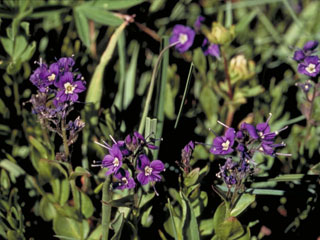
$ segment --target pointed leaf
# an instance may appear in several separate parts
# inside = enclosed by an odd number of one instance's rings
[[[182,217],[183,231],[183,235],[185,239],[191,239],[196,240],[200,239],[198,224],[192,207],[187,197],[185,196],[183,192],[180,192],[180,194],[183,200],[182,203]]]
[[[255,195],[249,194],[250,193],[245,193],[241,195],[239,200],[238,200],[236,204],[231,211],[231,216],[233,216],[235,217],[242,213],[247,207],[255,201]]]

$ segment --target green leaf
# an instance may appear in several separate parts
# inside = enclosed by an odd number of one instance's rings
[[[204,86],[202,89],[199,100],[204,112],[209,120],[214,116],[219,108],[219,103],[217,98],[212,89],[208,86]]]
[[[62,206],[68,201],[70,193],[70,185],[68,180],[67,179],[63,179],[61,182],[61,188],[59,204]]]
[[[25,62],[29,60],[30,60],[34,53],[36,49],[37,43],[36,45],[36,41],[33,41],[25,50],[20,57],[21,61],[21,62]]]
[[[243,227],[242,226],[240,222],[234,217],[230,217],[222,223],[219,226],[216,230],[216,234],[220,240],[232,240],[237,239],[243,235],[244,233]]]
[[[151,120],[148,116],[146,119],[145,135],[144,133],[145,138],[150,137],[155,138],[155,136],[157,128],[157,120],[156,118],[152,119]]]
[[[40,201],[39,210],[40,216],[46,221],[50,221],[55,218],[57,214],[55,209],[53,205],[49,200],[47,197],[43,197]]]
[[[153,221],[152,222],[152,217],[150,217],[150,214],[153,206],[150,206],[147,210],[143,212],[141,219],[141,223],[143,227],[150,227]]]
[[[89,26],[88,21],[84,13],[82,12],[80,7],[76,7],[75,9],[74,7],[74,16],[76,28],[79,36],[84,45],[89,48],[90,46],[90,45]]]
[[[210,235],[213,233],[213,219],[211,218],[209,219],[201,220],[199,228],[200,234],[201,236],[205,236]]]
[[[94,211],[94,207],[91,200],[85,193],[81,192],[81,211],[83,215],[87,218],[90,218],[92,215]]]
[[[1,175],[0,180],[1,184],[1,188],[4,188],[5,190],[9,190],[11,185],[9,177],[7,173],[4,169],[1,169]]]
[[[127,24],[125,21],[123,24],[118,27],[112,36],[107,46],[107,47],[102,55],[99,63],[95,70],[89,85],[86,98],[86,102],[90,102],[95,104],[95,110],[99,109],[102,95],[103,87],[103,78],[104,70],[106,66],[110,60],[112,56],[117,43],[118,39],[123,31]],[[92,111],[92,106],[86,108],[87,113],[88,112]]]
[[[84,167],[77,166],[75,170],[76,171],[73,171],[70,175],[69,180],[71,180],[75,179],[80,176],[84,176],[89,177],[91,176],[90,172],[83,168]]]
[[[183,235],[185,239],[189,239],[196,240],[200,239],[198,224],[192,207],[189,201],[182,191],[180,194],[183,200],[182,203],[182,217],[183,231]]]
[[[18,59],[25,50],[27,47],[28,43],[24,36],[20,35],[16,37],[15,45],[14,46],[13,59],[14,60]]]
[[[168,207],[170,215],[170,217],[164,224],[164,228],[168,234],[169,233],[175,239],[182,240],[182,236],[181,219],[176,216],[175,216],[173,208],[170,202],[170,200],[168,197],[168,203],[165,205]]]
[[[91,6],[89,6],[85,5],[87,6],[82,6],[78,7],[78,10],[81,11],[81,14],[84,14],[87,18],[92,20],[97,23],[110,26],[119,26],[122,22],[123,24],[123,20],[116,16],[111,12],[105,10],[99,7]]]
[[[124,109],[127,109],[134,97],[135,93],[135,84],[137,68],[137,63],[140,46],[137,41],[134,41],[129,44],[132,44],[133,50],[133,51],[129,67],[126,73],[126,78],[124,87],[123,104]]]
[[[320,174],[320,163],[315,164],[310,170],[314,173],[317,174]]]
[[[103,202],[103,204],[110,205],[114,207],[131,207],[133,205],[133,201],[134,197],[133,195],[129,195],[127,196],[126,196],[122,198],[114,200],[112,200],[109,202]]]
[[[97,0],[95,4],[95,6],[100,6],[104,8],[104,9],[113,10],[118,10],[128,8],[139,4],[146,1],[147,0]]]
[[[193,53],[193,62],[195,66],[199,71],[201,74],[205,75],[206,73],[206,68],[207,64],[206,57],[205,57],[201,48],[197,48]]]
[[[185,178],[184,181],[185,186],[189,187],[190,186],[194,185],[197,181],[199,177],[200,168],[196,168],[194,169],[189,173],[188,174]]]
[[[29,29],[30,23],[28,22],[23,21],[22,23],[21,21],[21,26],[24,30],[27,36],[30,36],[30,32]]]
[[[47,159],[48,157],[48,153],[46,149],[37,139],[32,136],[29,136],[29,141],[34,148],[35,146],[35,150],[36,148],[40,154],[41,158],[43,158]]]
[[[61,235],[61,236],[74,238],[79,239],[85,239],[87,236],[89,232],[89,224],[86,219],[81,222],[77,221],[74,219],[58,215],[54,218],[53,223],[53,229],[57,235]]]
[[[113,240],[119,240],[121,237],[122,229],[125,221],[124,214],[125,213],[119,213],[115,220],[111,223],[111,226],[115,233],[114,234],[112,238],[110,239]]]
[[[246,193],[244,193],[239,197],[241,198],[237,201],[236,205],[232,208],[231,212],[231,216],[233,216],[235,217],[242,213],[247,207],[255,201],[255,195],[250,194]]]
[[[3,46],[5,51],[6,51],[9,56],[12,56],[13,54],[13,41],[8,38],[1,37],[0,40]]]
[[[14,163],[10,161],[5,159],[5,160],[0,161],[0,167],[3,168],[8,171],[9,174],[13,176],[12,177],[16,178],[20,176],[20,175],[24,175],[25,173],[25,172],[21,167]]]
[[[97,225],[99,226],[95,228],[93,232],[89,235],[88,240],[100,240],[102,235],[102,225],[100,224],[101,225]]]
[[[154,198],[155,194],[155,192],[151,192],[153,193],[144,194],[142,195],[141,200],[139,204],[139,209],[140,209],[151,200]]]
[[[52,188],[55,201],[55,202],[59,202],[60,196],[60,180],[57,178],[55,178],[51,180],[50,183]]]
[[[226,217],[226,207],[225,202],[222,202],[218,207],[215,212],[213,219],[213,228],[216,232],[218,228],[221,223],[224,222],[224,221]]]

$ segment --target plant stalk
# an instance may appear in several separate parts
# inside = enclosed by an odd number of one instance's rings
[[[164,48],[163,49],[160,53],[158,57],[154,68],[153,71],[151,79],[145,104],[142,116],[140,123],[138,132],[142,134],[144,130],[145,125],[145,121],[148,113],[150,103],[151,103],[152,96],[155,83],[156,75],[157,75],[157,71],[163,55],[168,49],[178,44],[180,42],[178,41],[176,42],[171,44]]]
[[[103,184],[102,195],[102,240],[108,240],[109,230],[110,221],[111,215],[111,206],[106,204],[107,203],[111,200],[112,194],[111,190],[110,192],[109,189],[110,181],[110,177],[107,177],[107,178]]]

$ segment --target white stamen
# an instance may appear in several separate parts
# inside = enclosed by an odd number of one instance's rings
[[[113,161],[113,165],[116,167],[120,166],[119,165],[119,160],[116,156]]]
[[[145,168],[145,176],[147,176],[151,175],[153,169],[151,167],[147,166]]]
[[[221,149],[225,151],[228,150],[230,143],[230,142],[228,139],[226,142],[222,143],[222,147],[224,147]]]
[[[128,182],[127,178],[123,177],[121,180],[124,185],[127,185],[128,183]]]
[[[180,33],[179,36],[179,41],[182,45],[183,44],[187,41],[188,41],[188,35],[186,34]]]
[[[72,94],[76,87],[76,85],[72,85],[72,84],[68,82],[64,84],[65,92],[65,94]]]
[[[48,80],[50,81],[54,81],[56,76],[53,72],[49,77],[48,75]]]
[[[316,72],[316,65],[311,63],[305,68],[307,72],[312,73]]]

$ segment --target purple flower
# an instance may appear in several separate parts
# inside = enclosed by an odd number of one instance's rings
[[[55,86],[57,87],[61,86],[59,85],[60,77],[62,77],[65,73],[70,72],[72,72],[72,67],[73,67],[75,63],[73,58],[69,57],[62,57],[64,58],[60,58],[57,62],[51,64],[49,68],[50,75],[49,75],[48,79],[53,82],[54,82]]]
[[[55,105],[58,105],[58,103],[62,103],[68,101],[74,102],[78,100],[78,93],[84,92],[86,88],[84,84],[85,82],[81,80],[75,81],[74,83],[73,79],[73,75],[71,72],[67,72],[63,75],[62,75],[58,83],[59,90],[54,101]]]
[[[115,184],[115,188],[123,190],[124,189],[130,189],[134,188],[136,184],[134,180],[130,175],[130,172],[121,168],[120,168],[114,176],[121,181],[116,183]]]
[[[191,141],[182,149],[181,154],[181,163],[177,163],[184,169],[185,172],[189,172],[190,166],[190,160],[195,146],[193,142]]]
[[[33,73],[30,77],[30,80],[34,86],[35,85],[38,88],[40,92],[48,92],[48,86],[52,84],[53,83],[48,80],[49,73],[47,65],[43,63],[40,63],[40,65]]]
[[[220,57],[220,52],[219,45],[215,44],[210,44],[207,38],[205,38],[202,44],[202,49],[205,56],[209,55],[217,58],[218,60]]]
[[[109,149],[109,154],[105,156],[102,162],[102,166],[106,168],[108,168],[108,170],[106,173],[106,175],[111,175],[109,174],[115,173],[121,168],[122,164],[122,160],[123,156],[119,147],[117,144],[114,144],[110,150]]]
[[[314,40],[312,40],[308,41],[306,44],[305,42],[304,48],[303,46],[304,51],[312,51],[317,48],[318,44],[319,44],[318,41]]]
[[[312,77],[316,77],[319,74],[320,70],[319,58],[316,56],[309,56],[305,58],[303,62],[301,62],[298,66],[298,72],[305,75]]]
[[[195,31],[193,30],[189,27],[183,25],[177,24],[179,25],[175,25],[172,32],[172,35],[169,40],[170,44],[172,44],[176,42],[180,42],[174,47],[181,53],[185,52],[192,46],[194,39],[195,35]]]
[[[194,29],[198,32],[201,28],[202,22],[206,19],[204,17],[200,15],[200,17],[199,15],[194,23]]]
[[[295,51],[293,59],[294,59],[294,60],[299,62],[304,60],[305,56],[304,51],[300,49],[296,51]]]
[[[212,149],[211,147],[210,151],[212,154],[225,155],[230,153],[233,152],[232,146],[233,146],[235,138],[235,130],[232,128],[230,128],[226,131],[225,136],[219,136],[214,139]]]
[[[274,156],[278,153],[275,152],[276,148],[283,147],[285,146],[285,143],[275,144],[274,144],[271,142],[267,143],[269,142],[262,142],[261,147],[260,145],[259,151],[260,151],[265,154],[267,155]]]
[[[303,49],[298,49],[298,50],[294,52],[294,56],[293,59],[298,62],[305,60],[305,58],[311,56],[314,52],[318,45],[318,41],[312,40],[310,41],[309,41],[304,45]]]
[[[237,171],[238,165],[237,163],[232,161],[232,158],[227,158],[225,164],[222,166],[220,166],[220,171],[215,175],[219,178],[222,178],[227,185],[230,186],[237,184],[238,180],[237,179]]]
[[[139,156],[138,161],[138,168],[140,171],[138,175],[137,176],[138,181],[143,185],[145,185],[149,182],[152,181],[152,182],[161,180],[160,172],[164,170],[164,164],[159,160],[155,160],[151,162],[150,161],[146,155],[143,154]]]
[[[308,93],[313,86],[311,82],[312,82],[310,79],[305,82],[303,83],[296,83],[295,85],[300,87],[305,93]]]
[[[240,130],[245,131],[247,131],[249,135],[252,139],[258,139],[259,137],[256,131],[256,128],[252,125],[245,122],[243,122],[240,127]]]
[[[145,146],[149,148],[150,149],[155,150],[153,149],[158,149],[158,147],[152,144],[148,143],[144,137],[138,132],[134,132],[134,137],[135,137],[137,142],[142,146]]]

